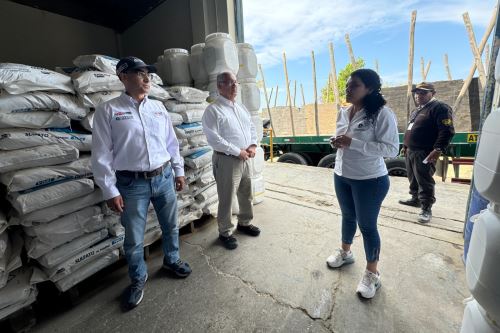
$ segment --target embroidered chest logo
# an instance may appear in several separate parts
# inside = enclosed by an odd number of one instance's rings
[[[117,111],[119,112],[114,112],[113,117],[114,119],[118,121],[123,120],[132,119],[134,118],[132,114],[132,112],[128,111]]]

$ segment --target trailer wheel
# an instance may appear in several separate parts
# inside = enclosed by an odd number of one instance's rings
[[[313,161],[309,154],[305,153],[297,153],[300,155],[306,160],[307,164],[307,165],[312,166],[313,166]]]
[[[385,162],[388,172],[389,175],[394,176],[403,177],[407,177],[407,173],[405,160],[402,158],[390,158],[385,160]]]
[[[319,167],[328,168],[334,168],[335,164],[336,154],[330,154],[325,156],[324,156],[319,162],[317,166]]]
[[[306,159],[302,156],[300,154],[291,152],[292,153],[286,153],[280,156],[278,160],[278,162],[295,164],[306,165],[307,165],[307,163]]]

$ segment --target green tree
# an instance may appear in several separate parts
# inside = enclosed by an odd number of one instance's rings
[[[339,92],[340,104],[345,103],[345,89],[347,81],[352,72],[365,66],[365,62],[362,58],[358,58],[355,64],[348,63],[339,73],[337,79],[337,85]],[[328,80],[325,85],[321,90],[321,96],[323,103],[334,103],[334,97],[333,86],[328,84]]]

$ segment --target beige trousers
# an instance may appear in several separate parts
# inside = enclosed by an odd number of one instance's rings
[[[213,157],[213,171],[216,182],[219,201],[218,208],[218,221],[219,233],[223,236],[230,236],[234,227],[231,219],[232,215],[232,202],[235,192],[237,197],[239,206],[239,213],[237,217],[239,225],[249,225],[253,217],[251,174],[250,165],[249,161],[243,161],[234,156],[222,155],[214,152]]]

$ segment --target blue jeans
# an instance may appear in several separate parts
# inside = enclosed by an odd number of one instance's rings
[[[162,246],[165,257],[163,261],[167,264],[174,263],[179,259],[179,232],[177,222],[177,200],[175,188],[174,176],[171,167],[167,166],[162,174],[149,179],[129,177],[117,174],[117,180],[116,184],[124,202],[124,208],[121,217],[121,222],[125,229],[124,249],[129,268],[129,277],[133,283],[143,283],[146,277],[147,269],[144,259],[144,251],[143,246],[147,214],[150,202],[152,202],[158,218],[162,231]]]
[[[387,175],[376,178],[361,180],[351,179],[334,174],[334,184],[337,197],[342,213],[342,242],[346,244],[352,244],[356,229],[358,224],[363,237],[364,247],[367,262],[374,262],[379,260],[380,246],[380,237],[377,228],[377,220],[381,205],[389,189],[390,183],[389,178]]]

